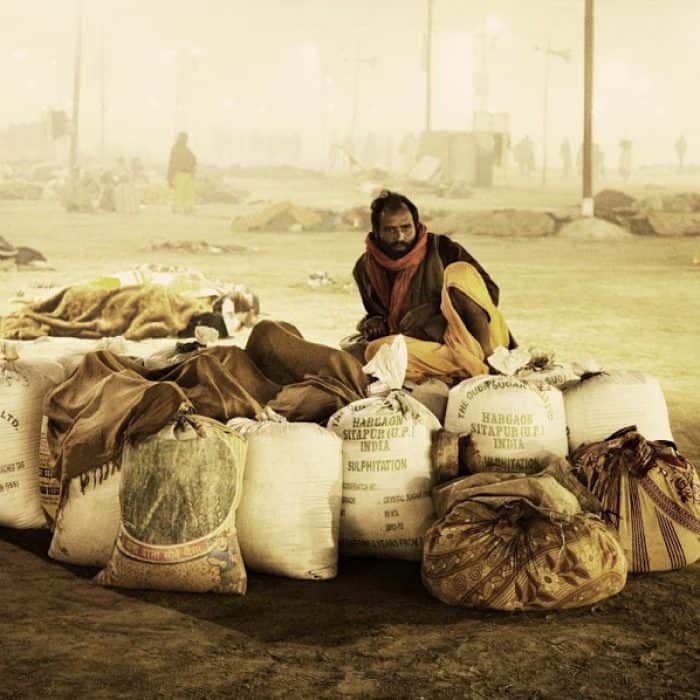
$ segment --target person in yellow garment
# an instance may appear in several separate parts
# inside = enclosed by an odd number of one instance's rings
[[[406,379],[419,382],[431,377],[438,377],[450,383],[490,371],[485,359],[499,346],[514,348],[516,344],[498,307],[499,289],[483,267],[463,247],[446,236],[428,232],[420,220],[416,206],[405,195],[385,190],[371,204],[372,231],[366,236],[364,253],[357,261],[353,273],[366,313],[357,326],[358,334],[341,340],[341,347],[363,361],[369,360],[384,343],[391,342],[396,334],[404,334],[409,355]]]
[[[194,154],[187,144],[188,134],[180,131],[171,149],[167,177],[169,186],[173,189],[173,212],[188,214],[193,212],[195,199],[194,176],[197,162]]]

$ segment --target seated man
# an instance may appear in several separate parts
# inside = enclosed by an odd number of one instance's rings
[[[420,221],[416,206],[404,195],[384,190],[371,204],[372,230],[366,238],[366,250],[356,263],[353,273],[367,314],[356,327],[360,334],[341,340],[341,347],[364,361],[369,360],[381,346],[400,333],[406,336],[409,358],[406,378],[412,381],[421,381],[429,377],[439,377],[449,382],[490,372],[485,360],[499,345],[514,347],[515,343],[498,308],[498,287],[480,265],[463,247],[446,236],[430,233]]]

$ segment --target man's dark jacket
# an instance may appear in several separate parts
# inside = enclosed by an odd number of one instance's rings
[[[459,244],[453,241],[445,235],[428,233],[428,238],[425,258],[418,268],[412,281],[411,304],[410,309],[399,322],[399,331],[408,336],[442,343],[446,325],[446,321],[440,310],[444,271],[445,267],[454,262],[462,261],[469,263],[475,267],[483,278],[493,303],[498,305],[499,293],[498,287],[477,261]],[[371,284],[366,267],[366,253],[358,259],[353,271],[353,276],[360,292],[367,316],[380,316],[387,320],[390,311],[383,305]],[[364,318],[357,327],[360,328]]]

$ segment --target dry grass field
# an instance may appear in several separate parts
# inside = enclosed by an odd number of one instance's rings
[[[453,609],[431,598],[422,587],[417,564],[344,559],[338,579],[327,583],[301,582],[251,574],[248,593],[244,598],[106,590],[91,583],[92,570],[62,565],[47,558],[49,533],[0,530],[0,698],[65,697],[229,697],[536,698],[697,697],[699,565],[679,572],[631,578],[623,593],[592,608],[563,613],[506,615]],[[659,377],[667,398],[673,432],[682,453],[700,465],[700,268],[690,264],[699,238],[632,237],[624,242],[456,236],[500,283],[503,310],[519,343],[552,348],[561,361],[592,356],[604,367],[638,368]],[[192,217],[174,216],[165,206],[144,207],[137,215],[67,214],[55,201],[0,203],[0,234],[13,243],[41,249],[56,270],[0,272],[0,314],[12,310],[17,291],[32,284],[67,284],[148,262],[191,267],[215,277],[249,285],[259,293],[264,316],[293,322],[308,339],[333,345],[353,329],[362,309],[351,279],[352,264],[363,248],[364,231],[341,233],[230,233],[230,219],[254,205],[202,205]],[[295,180],[242,180],[240,186],[261,201],[289,200],[308,206],[343,207],[369,204],[370,196],[344,182],[308,178]],[[516,207],[555,208],[576,204],[574,191],[498,190],[462,202],[406,191],[422,209]],[[149,244],[182,239],[241,246],[237,253],[196,255],[148,250]],[[307,276],[314,271],[325,271],[337,284],[316,288],[307,285]]]

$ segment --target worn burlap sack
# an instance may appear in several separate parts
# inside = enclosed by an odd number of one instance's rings
[[[556,480],[553,475],[544,472],[536,475],[492,474],[484,473],[460,478],[436,487],[433,493],[438,518],[425,535],[422,574],[424,583],[431,593],[447,604],[505,610],[526,610],[586,606],[619,592],[626,582],[627,564],[615,532],[596,515],[583,512],[576,497]]]
[[[126,445],[122,459],[122,481],[119,494],[121,522],[111,560],[95,580],[102,585],[130,588],[245,594],[247,579],[236,534],[236,512],[240,499],[246,452],[245,439],[217,421],[200,416],[184,416],[135,446]]]
[[[700,559],[700,482],[695,467],[679,453],[673,443],[660,441],[649,441],[633,428],[629,427],[615,433],[606,440],[581,447],[572,454],[572,463],[579,476],[593,493],[599,497],[603,505],[605,516],[617,529],[632,572],[662,571],[681,568]]]

